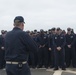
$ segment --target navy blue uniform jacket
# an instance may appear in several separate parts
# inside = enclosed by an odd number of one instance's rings
[[[15,61],[19,62],[23,61],[27,61],[28,53],[29,51],[36,52],[37,50],[37,46],[35,42],[33,40],[27,33],[23,31],[19,28],[15,27],[14,29],[13,27],[13,30],[7,33],[5,39],[5,60],[8,61]]]
[[[64,48],[65,44],[66,44],[66,40],[64,35],[61,34],[59,35],[56,34],[54,37],[54,39],[53,43],[55,48],[59,47]]]

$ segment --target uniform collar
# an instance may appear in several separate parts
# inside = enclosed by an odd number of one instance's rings
[[[20,28],[16,27],[14,27],[13,30],[22,30]]]

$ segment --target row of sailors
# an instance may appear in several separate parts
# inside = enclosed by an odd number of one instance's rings
[[[34,68],[38,67],[36,68],[42,68],[44,66],[46,68],[47,68],[49,67],[54,68],[54,70],[58,70],[60,66],[61,67],[63,71],[64,69],[65,71],[66,67],[70,67],[71,63],[72,65],[72,67],[76,68],[76,36],[71,28],[67,28],[67,35],[65,32],[61,32],[63,31],[59,28],[55,29],[57,28],[51,28],[53,29],[49,30],[49,34],[45,34],[43,30],[39,30],[41,31],[37,33],[35,30],[35,33],[29,33],[29,34],[36,43],[38,46],[38,51],[34,53],[31,52],[29,53],[28,62],[30,66],[30,67]],[[3,68],[5,66],[4,53],[5,52],[4,45],[4,38],[7,32],[8,31],[2,31],[2,35],[0,37],[0,68]]]
[[[67,34],[61,32],[63,31],[59,28],[56,29],[54,28],[52,29],[50,34],[44,34],[44,32],[42,29],[38,35],[33,34],[33,36],[31,33],[31,37],[34,39],[37,44],[39,49],[38,48],[38,52],[34,54],[30,53],[29,58],[29,62],[30,66],[32,63],[32,67],[36,67],[37,66],[38,68],[42,68],[44,66],[46,68],[48,68],[50,66],[52,69],[54,66],[54,70],[58,70],[60,66],[62,69],[63,70],[65,70],[66,67],[70,67],[71,63],[72,65],[72,67],[76,68],[76,36],[72,30],[71,28],[67,28]]]

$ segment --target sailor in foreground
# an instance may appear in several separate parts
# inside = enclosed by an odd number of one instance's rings
[[[12,31],[8,32],[6,36],[5,37],[5,49],[6,49],[5,53],[6,67],[6,71],[7,75],[31,75],[29,67],[27,62],[28,58],[28,54],[31,50],[33,52],[37,51],[37,47],[36,44],[28,34],[24,31],[23,32],[24,26],[24,22],[25,24],[24,19],[22,16],[17,16],[16,18],[15,16],[14,23],[14,27]]]

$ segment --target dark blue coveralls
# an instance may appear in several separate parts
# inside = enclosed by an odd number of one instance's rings
[[[75,41],[75,57],[76,55],[76,40]],[[75,37],[76,39],[76,34],[75,33]]]
[[[4,60],[5,54],[5,49],[2,49],[1,47],[4,47],[4,38],[1,34],[0,37],[0,70],[1,69],[5,67],[5,58]]]
[[[71,64],[71,59],[72,61],[72,66],[75,67],[76,67],[76,56],[75,45],[75,41],[76,39],[75,34],[69,34],[71,35],[66,34],[66,41],[65,54],[66,67],[69,67]],[[68,47],[68,45],[71,45],[71,48]]]
[[[65,52],[64,47],[66,43],[66,41],[65,37],[61,34],[60,35],[56,34],[54,37],[53,43],[55,48],[54,52],[55,60],[55,68],[58,68],[60,65],[61,68],[65,68]],[[61,47],[61,50],[59,51],[58,52],[57,47]]]
[[[36,68],[38,64],[38,50],[37,48],[37,52],[33,54],[35,55],[34,56],[35,64],[34,64]],[[37,36],[36,34],[33,38],[33,39],[36,43],[37,45]],[[38,47],[38,45],[36,46]]]
[[[44,34],[41,34],[37,38],[38,47],[40,47],[38,51],[38,67],[41,68],[44,65],[46,69],[48,67],[48,45],[47,44],[48,44],[48,36]],[[41,45],[42,47],[40,47]],[[44,47],[43,47],[44,46]]]
[[[5,37],[5,50],[6,48],[5,53],[5,58],[6,62],[11,62],[11,64],[7,63],[6,64],[6,69],[7,75],[31,75],[30,70],[28,64],[29,63],[22,64],[22,62],[27,62],[28,58],[28,55],[29,51],[35,52],[36,50],[37,52],[37,47],[35,43],[32,39],[27,33],[23,31],[19,28],[15,27],[12,31],[8,32]],[[13,62],[17,63],[16,62],[19,64],[13,64]]]
[[[38,50],[37,52],[31,52],[29,53],[29,57],[28,62],[30,67],[32,68],[36,68],[37,67],[38,59],[37,54]],[[35,42],[37,45],[36,40],[37,42],[36,36],[31,36],[31,37]]]
[[[54,34],[50,34],[49,36],[48,43],[50,49],[51,47],[51,51],[47,50],[49,51],[48,55],[49,53],[49,57],[47,58],[49,58],[48,63],[50,64],[50,68],[53,68],[55,64],[54,57],[54,50],[53,39],[55,35]]]

